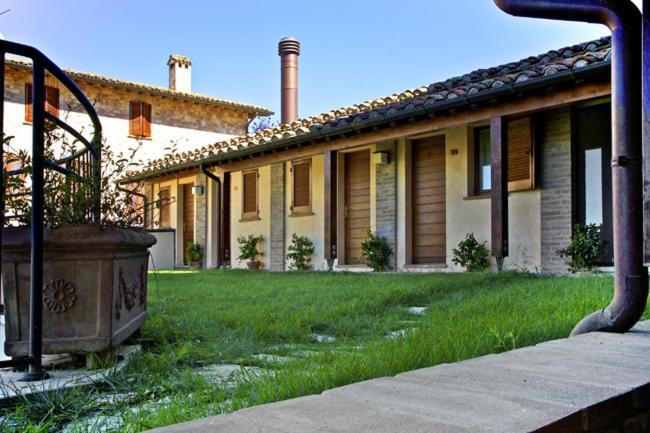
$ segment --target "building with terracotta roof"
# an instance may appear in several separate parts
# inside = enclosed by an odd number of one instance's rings
[[[102,122],[105,142],[113,151],[128,154],[128,150],[140,147],[135,157],[144,161],[162,158],[174,145],[180,152],[191,151],[209,144],[245,134],[251,120],[258,116],[270,115],[270,111],[262,107],[191,93],[191,62],[185,56],[171,55],[167,63],[169,70],[169,88],[160,87],[71,70],[64,70],[75,82],[94,104]],[[14,58],[5,61],[5,133],[15,137],[11,144],[19,147],[26,143],[31,143],[31,63]],[[57,80],[47,77],[47,109],[75,127],[83,128],[88,119],[74,103],[75,99],[65,89],[60,89]]]
[[[454,271],[462,269],[452,261],[452,251],[470,232],[493,251],[492,266],[552,273],[566,273],[568,265],[554,253],[568,245],[574,224],[602,224],[602,237],[611,244],[610,117],[611,39],[603,38],[505,64],[306,118],[283,118],[282,125],[158,158],[124,181],[145,183],[149,201],[155,202],[161,197],[175,197],[175,202],[154,211],[149,217],[150,227],[168,226],[175,232],[176,266],[184,263],[184,247],[190,239],[205,248],[204,267],[247,265],[238,261],[238,236],[262,235],[263,269],[287,270],[286,252],[293,233],[308,237],[316,247],[312,260],[314,269],[365,270],[359,247],[370,231],[386,239],[392,250],[391,266],[399,271]],[[296,104],[298,42],[292,39],[280,43],[283,68],[283,104]],[[603,265],[611,264],[611,252],[607,251],[602,258]],[[505,205],[508,212],[494,212]]]

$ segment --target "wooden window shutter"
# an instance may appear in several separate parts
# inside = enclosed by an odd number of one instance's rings
[[[141,135],[144,137],[151,137],[151,126],[152,108],[151,104],[143,102],[142,105],[142,118]]]
[[[523,118],[509,121],[507,134],[508,140],[508,177],[509,191],[516,191],[529,189],[534,187],[534,157],[533,134],[533,125],[530,117]]]
[[[54,116],[58,118],[59,116],[59,101],[60,93],[58,88],[50,86],[45,86],[45,94],[46,98],[45,105],[45,110]]]
[[[25,122],[31,122],[33,121],[32,112],[32,86],[30,83],[26,83],[25,86]]]
[[[292,166],[292,177],[293,181],[292,196],[292,213],[311,213],[311,160],[302,160],[304,161],[294,162]]]
[[[129,114],[129,135],[138,137],[142,135],[142,123],[141,119],[142,111],[142,103],[138,101],[132,101],[128,104],[130,105]]]
[[[170,214],[170,188],[164,188],[159,191],[160,209],[160,221],[159,223],[161,228],[167,228],[171,227]]]
[[[243,173],[243,213],[242,218],[245,219],[258,218],[258,195],[257,188],[258,174],[256,170],[252,172]]]

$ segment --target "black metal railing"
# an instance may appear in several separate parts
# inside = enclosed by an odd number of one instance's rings
[[[4,146],[5,58],[8,53],[31,59],[32,63],[32,162],[29,171],[24,167],[10,171],[6,170],[0,184],[0,227],[4,227],[7,219],[13,216],[5,216],[5,179],[14,176],[24,176],[31,173],[31,218],[31,244],[29,350],[27,358],[1,362],[0,367],[13,366],[29,366],[23,380],[42,380],[46,375],[42,368],[42,328],[44,233],[45,222],[44,215],[45,186],[44,171],[48,169],[60,173],[71,187],[67,192],[74,191],[79,185],[89,185],[85,190],[89,197],[90,208],[86,210],[84,218],[91,223],[99,224],[101,220],[101,147],[102,127],[98,116],[92,104],[75,83],[55,64],[38,50],[32,47],[8,41],[0,40],[0,137],[0,160],[4,161]],[[92,124],[92,138],[88,139],[76,129],[64,121],[46,111],[46,88],[45,83],[46,73],[57,80],[80,104],[87,114]],[[46,127],[59,128],[83,145],[83,148],[61,159],[53,160],[45,158],[45,143]],[[0,230],[0,246],[2,241]]]

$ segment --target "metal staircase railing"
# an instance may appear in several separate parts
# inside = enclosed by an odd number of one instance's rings
[[[42,367],[42,330],[44,230],[44,169],[53,170],[65,176],[66,180],[89,185],[92,205],[86,214],[87,222],[99,224],[101,220],[101,147],[102,127],[98,116],[92,104],[75,83],[55,64],[38,50],[32,47],[8,41],[0,40],[0,148],[0,159],[4,162],[5,55],[11,54],[29,58],[32,62],[32,156],[31,179],[31,243],[29,351],[27,358],[0,362],[0,367],[17,366],[28,366],[28,371],[22,380],[40,380],[47,376]],[[69,124],[46,111],[45,106],[45,81],[46,73],[53,77],[72,94],[81,105],[90,119],[93,129],[92,138],[88,139]],[[48,160],[44,155],[46,120],[72,136],[85,147],[59,160]],[[5,172],[0,184],[0,227],[4,227],[6,221],[5,210],[5,177],[25,175],[28,171],[23,167],[19,169]],[[0,246],[2,243],[2,235],[0,230]]]

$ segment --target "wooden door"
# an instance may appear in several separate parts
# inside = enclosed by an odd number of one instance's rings
[[[185,262],[186,260],[188,243],[194,242],[194,219],[195,215],[194,208],[194,199],[192,191],[192,184],[183,184],[183,257]]]
[[[412,141],[412,264],[421,264],[446,263],[446,208],[445,155],[445,140],[443,135]]]
[[[344,198],[345,260],[345,264],[360,264],[361,252],[361,243],[367,237],[367,233],[370,228],[370,154],[367,150],[345,154],[344,185]]]

